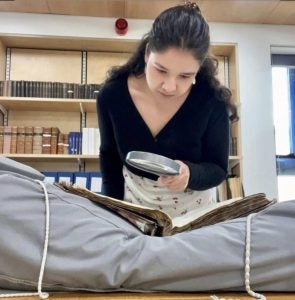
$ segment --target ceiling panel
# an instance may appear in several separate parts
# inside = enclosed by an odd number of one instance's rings
[[[101,0],[97,1],[93,0],[45,0],[47,3],[51,14],[57,14],[74,15],[83,16],[89,16],[110,17],[118,17],[123,15],[125,10],[125,0]]]
[[[47,0],[24,0],[26,1],[20,0],[16,0],[14,1],[0,1],[0,11],[24,12],[39,13],[49,13],[47,5]]]
[[[269,13],[273,11],[278,4],[278,0],[215,0],[200,0],[199,5],[204,15],[208,21],[213,22],[218,22],[221,20],[224,22],[255,23],[261,23]]]
[[[175,5],[184,3],[184,0],[26,0],[0,1],[0,11],[61,14],[85,16],[108,17],[119,17],[149,19],[153,19],[162,11],[167,8]],[[295,25],[295,1],[271,0],[198,0],[197,2],[206,18],[210,22],[227,22],[267,24],[291,24]]]
[[[178,4],[182,4],[185,2],[182,0],[130,0],[126,0],[126,12],[125,17],[128,18],[150,19],[153,19],[157,17],[160,13],[161,12],[167,8],[178,5]]]
[[[280,2],[272,12],[272,13],[266,16],[264,22],[264,23],[273,24],[295,24],[295,1],[287,1],[283,2]]]

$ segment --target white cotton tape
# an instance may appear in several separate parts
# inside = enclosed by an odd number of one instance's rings
[[[246,222],[246,231],[245,252],[245,265],[244,263],[245,269],[244,273],[245,275],[245,287],[248,294],[256,299],[265,300],[266,300],[266,298],[263,294],[257,293],[252,290],[251,291],[250,282],[250,260],[251,240],[251,222],[252,218],[255,214],[253,213],[248,216]],[[240,300],[238,299],[230,299],[220,298],[216,295],[212,295],[211,297],[210,295],[210,300]]]
[[[42,292],[42,283],[45,267],[47,255],[49,238],[50,218],[50,214],[49,199],[46,187],[44,183],[45,182],[43,182],[39,180],[35,180],[36,182],[40,184],[43,190],[45,198],[45,212],[46,216],[45,221],[45,237],[43,251],[42,259],[41,264],[38,281],[38,285],[37,292],[20,293],[2,294],[0,294],[0,298],[15,297],[24,297],[35,296],[39,296],[40,299],[46,299],[50,296],[48,295],[50,294]]]

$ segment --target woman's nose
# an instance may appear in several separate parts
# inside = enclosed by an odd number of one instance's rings
[[[177,87],[175,79],[171,78],[166,78],[163,83],[162,85],[162,89],[165,91],[170,93],[175,91],[176,89],[176,85]]]

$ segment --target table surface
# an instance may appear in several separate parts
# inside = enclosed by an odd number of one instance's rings
[[[60,300],[138,300],[136,299],[143,300],[211,300],[210,296],[214,293],[128,293],[120,292],[116,293],[112,292],[113,293],[50,293],[49,299]],[[247,293],[215,293],[214,295],[218,296],[220,300],[253,300],[254,298],[249,296]],[[295,300],[295,293],[264,293],[267,299],[268,300]],[[15,298],[18,300],[34,300],[38,299],[37,295],[36,297],[21,297]],[[1,298],[4,299],[13,299],[11,298]]]

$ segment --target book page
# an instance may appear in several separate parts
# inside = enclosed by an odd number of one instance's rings
[[[240,197],[238,198],[237,198],[225,200],[221,202],[209,204],[195,210],[190,211],[184,215],[172,219],[173,228],[174,227],[181,227],[197,219],[211,211],[230,204],[237,201],[238,200],[243,199]]]
[[[271,200],[267,199],[263,193],[248,196],[243,198],[239,198],[228,200],[208,206],[202,210],[198,211],[193,211],[184,219],[183,217],[178,219],[174,220],[172,234],[199,228],[211,225],[228,220],[249,215],[251,213],[259,211],[276,202],[276,199]]]
[[[172,221],[170,217],[162,211],[155,209],[127,202],[113,198],[91,192],[90,190],[84,188],[61,182],[55,183],[55,185],[67,191],[81,196],[86,198],[90,200],[101,204],[102,205],[118,212],[118,208],[121,208],[125,210],[125,216],[128,211],[138,214],[138,216],[143,217],[150,218],[157,223],[161,227],[165,228],[164,232],[169,232],[172,227]]]

